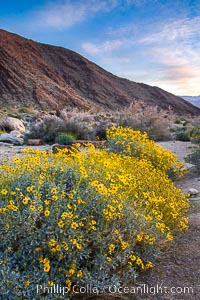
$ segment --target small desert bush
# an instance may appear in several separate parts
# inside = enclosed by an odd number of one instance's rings
[[[99,139],[101,140],[106,138],[106,129],[111,126],[111,120],[102,120],[98,122],[94,121],[94,116],[89,116],[88,114],[79,112],[80,113],[71,112],[67,112],[69,113],[63,111],[60,118],[54,115],[48,114],[43,117],[40,121],[36,121],[31,124],[29,132],[25,135],[25,140],[30,139],[38,138],[43,139],[45,142],[52,143],[59,139],[57,136],[61,133],[68,132],[79,140],[94,140]]]
[[[174,135],[176,140],[183,141],[190,141],[194,143],[199,143],[200,141],[200,127],[186,126],[182,127],[180,127],[176,128],[175,133]]]
[[[54,142],[56,137],[59,132],[65,132],[67,131],[65,122],[57,116],[48,114],[49,115],[44,116],[44,117],[41,121],[32,123],[32,125],[30,127],[30,132],[26,134],[25,139],[25,140],[30,139],[42,139],[46,142]]]
[[[76,120],[68,120],[70,121],[66,121],[65,126],[66,124],[66,130],[74,135],[75,135],[78,140],[95,140],[95,134],[93,130],[93,128],[89,123],[83,122]]]
[[[186,126],[189,122],[190,124],[190,121],[184,117],[180,117],[175,120],[175,124],[180,124],[184,126]]]
[[[178,127],[175,132],[175,136],[174,134],[176,140],[181,141],[186,141],[184,142],[190,141],[191,135],[190,130],[186,127]]]
[[[63,110],[61,113],[61,118],[65,121],[67,130],[68,131],[72,133],[80,140],[94,140],[98,139],[102,140],[106,139],[106,129],[110,127],[111,127],[112,122],[113,118],[111,114],[105,113],[101,113],[93,114],[89,112],[79,112],[78,110],[74,110],[70,112],[67,112]]]
[[[200,175],[200,145],[198,145],[191,154],[187,156],[186,161],[190,163],[195,165],[198,172]]]
[[[67,145],[71,145],[75,139],[75,136],[70,133],[59,133],[55,139],[55,142],[60,144]]]
[[[190,138],[191,142],[196,143],[194,144],[200,143],[200,127],[195,127],[191,129],[190,134]]]
[[[119,121],[119,126],[126,127],[130,127],[135,130],[139,130],[147,133],[150,138],[156,141],[162,141],[171,139],[170,127],[172,122],[172,114],[161,110],[156,106],[148,106],[148,107],[143,105],[139,102],[134,104],[126,111],[121,113]]]
[[[24,149],[22,157],[16,157],[0,165],[0,192],[1,196],[0,209],[0,228],[1,244],[0,248],[1,262],[1,283],[2,293],[6,299],[20,299],[24,298],[43,299],[60,299],[60,295],[48,294],[41,288],[36,296],[36,285],[44,285],[50,288],[56,285],[66,287],[68,292],[67,296],[72,297],[75,286],[94,286],[100,290],[106,286],[116,286],[131,284],[138,273],[153,268],[155,255],[159,252],[160,245],[164,242],[172,240],[175,233],[188,229],[188,221],[186,215],[188,208],[188,200],[166,175],[166,171],[171,168],[178,167],[174,156],[151,143],[145,134],[121,128],[113,128],[108,133],[108,139],[116,139],[123,145],[127,138],[132,144],[134,140],[144,146],[141,154],[134,156],[126,151],[117,153],[101,150],[95,150],[93,145],[88,145],[86,151],[80,152],[75,147],[73,152],[61,151],[54,155],[50,153],[29,149]]]

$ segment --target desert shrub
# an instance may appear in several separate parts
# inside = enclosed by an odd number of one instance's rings
[[[190,130],[186,127],[180,127],[176,129],[175,138],[176,140],[183,141],[190,141],[191,135]]]
[[[199,143],[200,141],[200,127],[197,122],[198,121],[194,121],[194,123],[191,122],[190,125],[179,127],[175,129],[175,133],[174,135],[176,140],[185,141],[190,141],[194,143]],[[195,122],[197,123],[195,126]]]
[[[54,115],[49,115],[49,114],[45,116],[44,117],[40,122],[31,123],[33,124],[30,127],[30,131],[25,136],[25,140],[30,139],[35,139],[39,138],[44,140],[46,142],[54,142],[56,137],[59,132],[67,132],[65,122],[58,117]]]
[[[177,133],[175,137],[175,139],[179,141],[183,141],[187,142],[190,141],[190,133],[187,131],[182,131],[178,133]]]
[[[186,157],[186,161],[190,163],[195,165],[198,172],[200,175],[200,147],[198,144],[198,148],[197,146],[192,153]]]
[[[61,114],[62,119],[66,121],[67,130],[71,132],[76,135],[77,139],[84,140],[88,140],[105,139],[106,137],[106,128],[109,127],[109,118],[112,116],[109,114],[102,114],[104,113],[93,114],[89,112],[81,112],[77,110],[72,110],[71,112],[67,112],[63,110]]]
[[[107,138],[107,133],[106,133],[108,129],[112,127],[112,124],[110,120],[106,120],[104,121],[100,121],[95,127],[95,135],[96,139],[101,140],[106,140]]]
[[[124,113],[122,111],[122,113],[119,120],[118,125],[124,127],[129,127],[135,130],[139,130],[143,132],[146,132],[150,138],[156,141],[160,141],[169,140],[171,139],[171,135],[170,131],[171,121],[172,117],[170,113],[167,115],[165,111],[159,110],[158,107],[147,107],[139,103],[137,103],[132,106],[129,110]]]
[[[69,120],[71,121],[66,121],[66,130],[76,136],[77,139],[82,140],[91,140],[95,139],[95,135],[93,131],[93,128],[88,124],[87,123],[76,120]]]
[[[175,120],[175,124],[180,124],[184,126],[186,126],[189,122],[190,124],[190,121],[184,117],[180,117]]]
[[[195,127],[191,129],[190,134],[190,138],[191,142],[196,143],[200,143],[200,127]]]
[[[146,159],[150,161],[153,166],[163,171],[170,176],[170,178],[174,180],[177,177],[181,176],[184,172],[183,167],[183,163],[177,161],[176,155],[167,150],[163,150],[161,146],[149,139],[146,133],[141,133],[140,131],[136,131],[131,128],[115,127],[111,127],[113,128],[107,130],[107,134],[108,146],[109,150],[118,153],[122,153],[122,154],[134,157],[138,157],[142,159]]]
[[[106,129],[110,127],[110,123],[106,121],[102,121],[98,123],[88,123],[77,121],[67,121],[66,124],[67,131],[71,132],[73,134],[80,140],[97,140],[95,139],[105,140],[106,138]]]
[[[148,155],[137,157],[99,150],[95,150],[92,145],[88,145],[87,151],[80,152],[75,149],[73,153],[69,153],[65,150],[53,155],[47,152],[41,152],[37,150],[25,149],[22,157],[15,157],[11,160],[0,165],[0,178],[1,210],[0,228],[1,242],[0,251],[2,259],[1,266],[1,285],[3,295],[11,300],[20,298],[47,299],[61,299],[61,295],[49,294],[40,288],[36,296],[36,285],[51,287],[55,285],[67,287],[68,294],[64,297],[71,296],[75,285],[80,287],[90,285],[94,286],[100,289],[107,285],[119,285],[132,283],[138,273],[153,267],[155,254],[158,254],[159,248],[162,243],[173,239],[174,233],[188,229],[186,214],[188,209],[188,200],[166,175],[163,170],[169,169],[170,161],[174,168],[174,159],[166,152],[159,147],[160,163],[156,164]],[[115,132],[115,137],[127,138],[127,130],[118,129],[108,132],[111,139],[111,133]],[[146,135],[135,132],[135,138],[146,146],[150,147]],[[152,149],[151,154],[158,150],[151,144]]]
[[[55,141],[55,142],[60,144],[67,145],[71,145],[75,139],[75,136],[70,133],[60,133],[56,136]]]

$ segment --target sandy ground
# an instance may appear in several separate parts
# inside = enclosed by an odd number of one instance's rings
[[[179,161],[184,161],[185,163],[185,167],[188,169],[188,173],[182,178],[176,182],[176,185],[181,188],[184,193],[188,193],[189,188],[194,188],[200,191],[200,176],[196,173],[194,169],[195,169],[193,165],[185,162],[185,159],[193,150],[195,145],[190,142],[186,142],[176,141],[174,142],[170,141],[168,142],[159,142],[159,143],[164,149],[168,149],[169,150],[177,155]]]

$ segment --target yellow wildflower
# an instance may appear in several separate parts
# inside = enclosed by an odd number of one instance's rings
[[[50,215],[50,212],[47,208],[44,212],[44,214],[46,217]]]
[[[2,195],[7,195],[8,191],[6,189],[2,189],[1,192]]]
[[[58,222],[58,226],[59,228],[63,228],[64,226],[64,222],[62,220]]]
[[[79,278],[83,276],[83,274],[82,270],[79,270],[77,274],[78,279]]]

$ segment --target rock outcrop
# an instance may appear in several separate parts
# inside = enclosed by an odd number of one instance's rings
[[[17,137],[11,134],[7,133],[4,133],[0,135],[0,142],[10,143],[11,144],[15,145],[19,146],[17,145],[22,145],[24,141],[23,140],[23,139]]]
[[[5,116],[0,122],[0,127],[8,131],[12,131],[16,130],[22,133],[25,132],[25,127],[23,123],[19,119],[7,116]]]
[[[45,144],[43,140],[41,139],[28,139],[26,142],[27,145],[32,146],[40,146]]]

